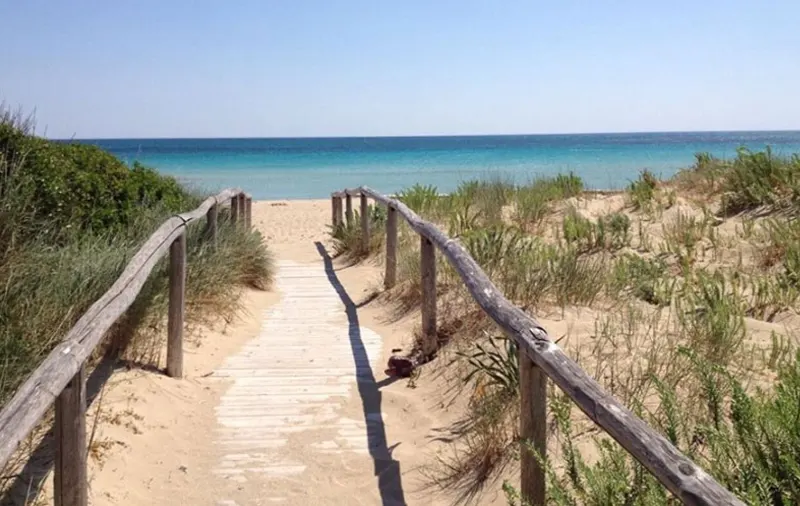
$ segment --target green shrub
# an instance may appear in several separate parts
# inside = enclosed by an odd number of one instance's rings
[[[648,211],[652,209],[652,203],[655,197],[658,184],[657,178],[648,170],[643,170],[637,180],[631,182],[627,189],[628,197],[630,204],[634,209]]]
[[[18,160],[13,169],[8,171],[0,184],[0,188],[13,188],[18,194],[15,203],[24,205],[36,222],[44,222],[58,228],[70,227],[74,230],[106,230],[129,226],[138,214],[140,208],[158,205],[171,212],[177,212],[194,207],[198,202],[197,198],[184,190],[174,179],[137,164],[130,168],[117,158],[95,146],[72,143],[54,142],[20,133],[15,125],[3,124],[0,128],[0,146],[5,160]]]
[[[714,363],[727,365],[735,354],[739,352],[745,336],[745,325],[744,318],[745,304],[741,297],[721,272],[710,273],[699,271],[694,279],[687,283],[678,301],[678,315],[688,334],[689,341],[695,349]]]
[[[624,213],[612,213],[601,217],[595,222],[583,217],[574,208],[570,208],[566,214],[562,223],[562,234],[567,244],[575,246],[580,253],[588,253],[603,249],[614,251],[622,248],[630,244],[630,219]]]
[[[385,208],[378,206],[369,206],[369,226],[371,231],[369,247],[365,249],[362,239],[361,217],[358,211],[354,211],[352,223],[346,221],[339,226],[331,228],[330,233],[333,243],[333,251],[336,256],[343,255],[354,260],[362,259],[380,250],[383,244],[385,224],[387,216]]]
[[[594,249],[601,239],[598,235],[599,230],[597,226],[588,219],[580,215],[573,207],[566,214],[563,221],[562,226],[563,237],[567,244],[575,245],[579,252],[588,252]]]
[[[634,297],[659,307],[669,306],[672,298],[673,282],[671,282],[667,267],[663,260],[657,259],[646,259],[634,254],[626,254],[616,260],[610,274],[609,287],[613,294],[628,293]]]
[[[764,206],[781,207],[793,202],[797,202],[800,197],[800,156],[796,155],[786,158],[775,155],[769,146],[764,151],[753,152],[745,148],[740,148],[731,166],[724,174],[724,189],[723,210],[728,213],[736,213]]]
[[[398,194],[397,198],[412,210],[419,214],[423,214],[435,208],[439,200],[439,194],[437,188],[431,185],[424,185],[416,184],[410,188],[405,189]]]
[[[557,200],[569,198],[579,194],[584,190],[583,182],[580,177],[570,174],[547,178],[539,178],[527,185],[518,187],[514,195],[514,214],[515,220],[524,226],[537,226],[549,212],[551,203]]]
[[[519,388],[519,371],[517,345],[513,340],[506,337],[489,335],[486,344],[480,343],[475,344],[476,352],[458,352],[457,355],[467,360],[467,372],[462,381],[466,384],[471,384],[481,395],[485,395],[485,390],[489,389],[511,397],[515,396]]]
[[[181,188],[175,180],[138,165],[130,168],[98,147],[52,142],[31,135],[31,124],[6,111],[0,111],[0,282],[4,288],[0,293],[0,406],[5,403],[21,383],[92,304],[114,283],[131,257],[162,221],[177,211],[191,210],[201,199]],[[237,292],[242,286],[267,287],[272,275],[271,259],[259,234],[230,227],[222,218],[216,249],[205,241],[202,224],[190,224],[187,240],[187,323],[192,325],[208,321],[208,314],[229,319],[237,309]],[[167,262],[162,261],[154,270],[132,307],[110,331],[106,344],[115,354],[131,354],[157,362],[167,302]]]
[[[759,506],[800,504],[800,354],[796,355],[794,361],[782,369],[773,393],[758,392],[749,395],[734,375],[699,358],[688,350],[684,350],[692,365],[680,383],[699,383],[699,398],[682,399],[673,385],[658,381],[659,406],[651,415],[652,422],[672,443],[697,462],[724,486],[748,504]],[[672,495],[618,444],[603,436],[592,439],[599,457],[591,463],[586,462],[577,448],[572,413],[573,405],[565,395],[557,395],[548,403],[555,422],[555,437],[564,459],[564,466],[555,467],[545,456],[536,456],[544,464],[548,478],[548,498],[550,503],[564,506],[622,504],[637,506],[673,506],[681,503]],[[525,504],[514,487],[507,483],[503,486],[511,504]],[[523,451],[533,451],[528,444]]]
[[[703,219],[687,214],[679,212],[674,221],[662,224],[662,228],[666,251],[674,254],[687,262],[694,260],[697,247],[710,229],[709,223],[704,217]]]

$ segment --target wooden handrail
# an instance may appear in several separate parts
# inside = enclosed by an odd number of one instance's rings
[[[685,505],[744,505],[744,503],[670,443],[667,439],[636,416],[608,393],[554,342],[537,320],[512,304],[491,281],[478,264],[458,241],[449,237],[431,223],[424,220],[401,202],[363,186],[357,189],[332,194],[333,200],[356,195],[367,196],[400,214],[423,241],[430,241],[445,257],[461,278],[474,300],[517,345],[520,351],[520,374],[522,402],[521,419],[521,436],[532,441],[534,448],[541,452],[546,449],[545,436],[546,375],[595,423],[609,434]],[[522,451],[522,494],[534,505],[544,504],[545,472],[528,451]],[[423,290],[423,308],[427,308],[423,339],[435,339],[435,329],[430,329],[431,304],[435,309],[435,288],[432,297]],[[396,248],[395,231],[387,229],[387,234]],[[429,285],[431,273],[423,269],[424,284]],[[431,263],[423,246],[423,266]],[[393,277],[396,267],[386,264],[387,273]],[[396,254],[387,252],[387,259],[396,260]],[[335,202],[333,209],[342,209]],[[431,345],[423,342],[423,348]]]
[[[16,392],[0,413],[0,469],[6,465],[20,443],[37,425],[50,406],[56,401],[56,468],[56,504],[64,506],[81,506],[86,504],[86,455],[84,425],[85,405],[84,365],[111,326],[118,320],[133,303],[156,264],[171,250],[170,289],[170,321],[168,327],[168,374],[179,378],[182,373],[182,339],[186,243],[184,234],[189,223],[207,215],[207,230],[212,241],[216,240],[218,206],[230,199],[246,214],[242,219],[249,226],[251,197],[238,189],[227,189],[207,199],[195,210],[170,217],[151,235],[132,258],[116,281],[84,314]],[[64,445],[62,439],[69,439]]]

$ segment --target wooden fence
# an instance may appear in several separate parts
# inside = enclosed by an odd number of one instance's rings
[[[462,245],[416,214],[401,202],[365,187],[332,193],[332,222],[334,227],[353,223],[352,198],[359,197],[363,247],[367,248],[370,242],[369,198],[387,207],[385,286],[390,289],[396,282],[397,216],[398,212],[421,238],[422,305],[421,309],[423,352],[429,353],[437,347],[436,312],[436,248],[442,253],[461,278],[475,301],[518,346],[520,383],[520,434],[541,455],[546,455],[546,388],[548,377],[595,423],[611,436],[682,502],[689,505],[743,505],[745,504],[672,445],[669,441],[622,405],[560,349],[536,320],[506,299]],[[521,457],[521,493],[533,506],[546,505],[545,472],[531,452],[523,451]],[[346,204],[346,215],[342,215],[342,199]]]
[[[88,499],[87,479],[86,402],[86,362],[109,329],[132,304],[155,266],[169,252],[169,300],[166,374],[175,378],[183,378],[183,340],[186,263],[186,227],[206,215],[206,237],[215,243],[217,238],[218,207],[230,200],[232,221],[250,228],[252,198],[238,189],[227,189],[203,202],[196,210],[169,218],[153,233],[133,257],[112,287],[92,305],[20,388],[0,413],[0,469],[6,465],[22,440],[30,434],[51,406],[55,403],[54,441],[55,445],[54,490],[56,506],[86,506]]]

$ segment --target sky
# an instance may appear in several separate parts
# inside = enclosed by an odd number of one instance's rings
[[[137,0],[0,0],[4,42],[0,57],[0,102],[35,114],[38,133],[54,138],[354,136],[800,129],[800,3],[796,0],[623,0],[495,1],[449,0],[281,0]]]

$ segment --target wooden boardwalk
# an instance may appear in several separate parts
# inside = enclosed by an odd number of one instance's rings
[[[357,308],[343,288],[321,243],[315,243],[323,263],[279,262],[276,287],[283,299],[265,314],[261,333],[237,355],[229,358],[215,374],[222,381],[232,382],[215,410],[219,427],[212,438],[219,449],[215,475],[236,486],[214,499],[218,505],[235,506],[234,490],[248,489],[247,503],[332,504],[325,496],[334,489],[347,506],[373,492],[376,478],[382,506],[405,504],[400,463],[393,459],[387,440],[381,407],[383,381],[377,382],[371,368],[378,366],[383,348],[380,336],[359,325]],[[547,449],[547,384],[551,381],[683,503],[692,505],[745,504],[670,443],[668,439],[621,404],[557,345],[533,316],[507,299],[463,246],[397,200],[365,187],[331,194],[332,226],[356,223],[352,199],[359,198],[362,249],[372,244],[369,200],[387,207],[384,287],[396,285],[398,222],[401,217],[420,238],[421,349],[407,360],[417,365],[432,357],[440,344],[437,328],[437,254],[442,256],[460,277],[473,300],[519,348],[520,435],[544,456]],[[168,218],[144,243],[109,290],[88,309],[0,411],[0,467],[5,466],[54,405],[54,495],[57,506],[86,506],[88,501],[86,407],[86,364],[107,332],[131,306],[160,260],[169,255],[169,302],[166,373],[174,379],[183,379],[183,339],[187,253],[186,228],[205,217],[204,238],[216,244],[219,206],[231,204],[227,219],[234,227],[251,228],[252,198],[238,189],[228,189],[204,201],[196,210]],[[546,472],[532,452],[520,452],[520,492],[532,505],[546,503]]]
[[[368,431],[367,423],[383,423],[380,412],[350,418],[343,413],[343,404],[352,396],[358,396],[357,381],[373,381],[372,367],[379,366],[382,348],[381,337],[369,329],[351,325],[346,315],[344,304],[321,263],[307,264],[280,262],[277,267],[275,287],[281,294],[281,301],[264,313],[261,333],[237,354],[227,359],[215,375],[233,382],[216,409],[219,428],[215,438],[222,456],[215,473],[236,483],[301,475],[312,461],[322,454],[354,453],[369,459],[370,447],[382,446],[380,441],[369,441],[368,434],[382,431]],[[307,452],[290,451],[290,440],[306,441]],[[272,501],[292,503],[292,498],[278,496],[267,498]],[[226,498],[220,498],[219,505],[237,504]]]

